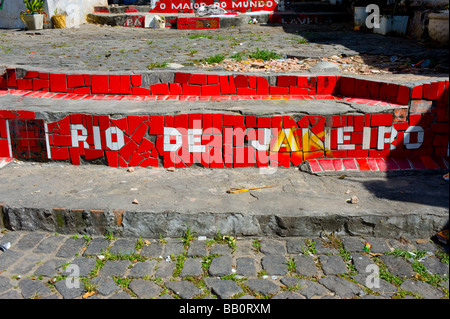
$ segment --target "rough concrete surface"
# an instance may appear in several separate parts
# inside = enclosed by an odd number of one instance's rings
[[[349,176],[341,180],[338,176],[316,176],[304,173],[294,168],[264,169],[247,168],[223,169],[207,169],[203,168],[177,169],[173,172],[162,168],[147,169],[139,168],[129,173],[126,168],[113,168],[95,165],[75,166],[63,163],[33,163],[17,162],[9,164],[1,170],[0,200],[3,204],[4,223],[9,229],[24,230],[43,230],[70,233],[104,234],[109,227],[122,236],[129,237],[143,236],[157,239],[162,234],[168,237],[178,237],[188,226],[200,235],[210,236],[218,232],[244,236],[307,236],[316,235],[322,230],[344,234],[397,238],[402,235],[430,237],[448,224],[448,183],[443,180],[441,174],[406,176]],[[272,187],[235,194],[226,193],[228,189],[237,187],[252,188],[263,186]],[[350,204],[346,200],[355,194],[360,201],[356,204]],[[132,204],[136,198],[139,204]]]

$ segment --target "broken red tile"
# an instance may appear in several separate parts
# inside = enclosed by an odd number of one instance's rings
[[[142,83],[141,75],[137,74],[133,74],[130,76],[131,80],[131,84],[135,87],[139,87],[143,84]]]
[[[191,74],[189,73],[175,73],[174,81],[175,83],[186,84],[188,83],[191,76]]]
[[[151,93],[150,89],[138,87],[133,87],[132,90],[132,94],[135,95],[142,95],[140,96],[150,95]]]
[[[158,83],[160,84],[156,84],[150,85],[150,91],[152,95],[169,95],[169,87],[168,83]]]
[[[232,75],[230,75],[228,76],[229,84],[229,94],[236,94],[236,88],[234,79]]]
[[[207,75],[205,74],[192,74],[190,78],[189,79],[188,84],[205,85],[207,85]]]
[[[30,79],[39,77],[39,72],[37,71],[27,71],[25,76],[22,78],[26,79]]]
[[[84,78],[82,74],[77,74],[73,75],[67,75],[67,86],[68,88],[83,87],[84,85]]]

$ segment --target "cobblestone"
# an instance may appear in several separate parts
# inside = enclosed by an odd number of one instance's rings
[[[242,299],[266,298],[281,299],[347,299],[448,298],[448,264],[443,263],[442,256],[448,255],[448,247],[430,241],[425,245],[422,240],[418,245],[414,239],[395,241],[389,239],[333,236],[333,240],[325,238],[238,238],[233,249],[226,244],[196,239],[185,247],[181,239],[151,240],[127,238],[116,238],[77,236],[41,232],[9,231],[4,230],[0,235],[0,244],[11,242],[11,249],[0,253],[0,299],[28,299],[32,298],[53,299],[126,299],[191,299],[195,298]],[[385,253],[368,253],[361,251],[367,241]],[[428,248],[415,259],[403,257],[399,252],[417,252],[424,247]],[[259,251],[253,245],[255,239],[262,244]],[[379,271],[380,277],[373,276],[374,265]]]

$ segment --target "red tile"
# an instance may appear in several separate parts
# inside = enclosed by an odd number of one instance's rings
[[[152,95],[169,95],[169,87],[168,83],[158,83],[160,84],[156,84],[150,85],[150,90]]]
[[[345,115],[333,115],[331,118],[332,123],[331,126],[334,127],[340,127],[347,126],[347,116]]]
[[[358,168],[356,164],[355,159],[351,158],[345,158],[341,160],[346,170],[357,170]]]
[[[182,88],[183,95],[190,95],[197,96],[201,95],[201,86],[196,85],[184,84],[183,83]]]
[[[395,158],[393,159],[400,169],[405,170],[412,169],[412,167],[409,161],[405,158]]]
[[[270,95],[288,95],[289,93],[289,87],[270,87],[269,89]]]
[[[78,147],[69,147],[69,150],[71,162],[74,165],[80,165],[81,163],[80,159],[80,155]]]
[[[19,90],[32,90],[33,88],[33,79],[17,79],[17,86]]]
[[[420,85],[416,86],[412,89],[411,98],[412,99],[422,99],[423,87],[423,85]]]
[[[428,99],[433,100],[437,100],[438,98],[438,96],[439,82],[432,82],[430,86],[429,94]]]
[[[64,74],[50,74],[50,91],[53,92],[67,92],[67,84],[66,75]]]
[[[177,128],[181,128],[188,129],[188,115],[186,114],[179,114],[174,116],[174,127]]]
[[[84,87],[80,88],[76,88],[74,89],[74,93],[79,94],[91,94],[91,88],[89,87]]]
[[[237,115],[223,114],[223,125],[225,126],[229,126],[244,125],[245,116],[241,115]]]
[[[389,156],[390,156],[390,150],[369,150],[369,157],[374,158],[385,158]]]
[[[344,170],[344,165],[343,167],[342,160],[340,159],[332,159],[332,161],[334,168],[335,171],[340,171]]]
[[[120,80],[119,78],[120,86],[119,93],[122,94],[131,94],[131,79],[130,75],[120,75]]]
[[[257,87],[257,77],[255,76],[249,76],[248,78],[249,84],[249,88],[256,89]]]
[[[282,87],[286,87],[297,86],[297,82],[298,80],[297,76],[291,76],[279,75],[277,79],[277,86]]]
[[[347,151],[348,157],[360,158],[364,158],[368,157],[369,151],[367,150],[355,149],[357,150],[349,150]]]
[[[20,119],[34,119],[35,117],[35,112],[33,111],[15,111],[16,114],[17,112],[17,118]]]
[[[132,140],[131,140],[123,146],[119,151],[118,153],[122,156],[125,161],[127,162],[130,160],[131,156],[136,150],[138,148],[138,144],[137,144]]]
[[[84,155],[86,160],[89,160],[103,157],[104,156],[104,152],[103,150],[89,149],[85,149],[85,155]]]
[[[318,76],[317,79],[317,94],[335,94],[339,92],[338,89],[338,81],[336,76]]]
[[[310,166],[312,173],[321,172],[322,170],[322,169],[318,162],[316,161],[318,160],[308,160],[308,162]]]
[[[339,82],[340,91],[341,95],[346,96],[354,96],[355,86],[356,81],[354,78],[344,77],[340,77]]]
[[[146,158],[148,159],[144,159],[139,165],[141,167],[158,167],[159,165],[159,160],[156,158]]]
[[[69,88],[82,87],[85,85],[84,82],[84,78],[82,74],[76,74],[74,75],[67,75],[67,87]]]
[[[248,76],[244,75],[238,75],[234,77],[234,81],[236,89],[237,88],[247,88],[249,87],[249,83]]]
[[[389,158],[386,158],[385,161],[387,168],[387,170],[391,171],[394,170],[399,170],[399,166],[397,165],[395,161]]]
[[[262,77],[257,77],[256,80],[256,94],[261,95],[269,95],[269,84],[266,78]]]
[[[49,80],[49,73],[41,73],[40,71],[39,75],[39,79],[48,80]]]
[[[420,158],[422,162],[428,170],[429,169],[439,169],[439,167],[433,160],[430,156],[420,156]]]
[[[293,166],[297,166],[301,164],[302,163],[304,159],[303,158],[303,152],[291,152],[290,159],[290,160],[293,165]]]
[[[271,118],[269,117],[258,117],[257,120],[257,124],[258,128],[270,128],[271,126]]]
[[[174,82],[177,83],[184,84],[188,83],[191,76],[191,74],[189,73],[175,73]]]
[[[371,171],[379,171],[378,165],[377,164],[376,159],[372,158],[368,158],[367,160]]]
[[[289,89],[289,94],[294,95],[308,95],[308,89],[304,88],[300,88],[295,86],[291,86]]]
[[[237,88],[237,95],[243,95],[241,96],[250,95],[255,95],[256,93],[255,89],[247,88]]]
[[[171,127],[175,126],[173,124],[173,116],[171,115],[165,115],[164,118],[164,126],[167,127]]]
[[[24,79],[30,79],[39,77],[39,72],[37,71],[27,71],[26,76],[25,74]]]
[[[245,123],[246,127],[252,127],[252,128],[257,126],[257,120],[256,116],[246,116],[245,119]]]
[[[6,70],[7,74],[7,80],[8,78],[7,86],[10,88],[17,87],[17,82],[16,73],[15,69],[8,69]]]
[[[334,165],[333,164],[333,160],[331,159],[319,159],[318,161],[324,171],[334,171],[335,169]]]
[[[214,84],[219,84],[219,75],[208,75],[208,81],[207,81],[209,85]]]
[[[169,86],[170,95],[182,95],[181,84],[177,83],[170,83]]]
[[[229,94],[236,94],[236,88],[234,79],[232,75],[229,75],[228,79],[229,81]]]
[[[214,113],[216,114],[212,114],[212,127],[215,128],[216,131],[222,131],[223,121],[223,116],[222,114]]]
[[[396,101],[399,104],[403,105],[407,105],[409,102],[410,92],[410,88],[409,88],[405,86],[399,86],[398,91],[398,93]]]
[[[131,84],[135,87],[139,87],[143,84],[142,83],[141,75],[137,74],[133,74],[132,76],[131,74]]]
[[[92,94],[108,94],[109,92],[109,79],[108,75],[91,75],[92,89]]]
[[[190,113],[188,116],[188,128],[191,129],[201,129],[202,127],[202,114],[198,113]]]
[[[426,83],[424,84],[423,85],[423,99],[429,99],[429,96],[431,84],[427,83]]]
[[[376,158],[375,160],[379,170],[382,171],[387,171],[388,169],[388,167],[386,163],[383,158]]]
[[[201,91],[201,95],[205,96],[220,95],[221,91],[220,90],[220,84],[214,84],[216,85],[212,85],[202,86]]]
[[[441,81],[439,82],[438,82],[437,99],[438,102],[445,102],[445,98],[444,94],[445,90],[445,81]]]
[[[358,164],[360,172],[361,171],[370,171],[371,169],[369,164],[367,158],[357,158],[355,159]]]
[[[393,124],[393,114],[372,114],[371,117],[371,126],[392,126]]]
[[[164,132],[164,116],[162,115],[151,115],[150,118],[150,123],[149,134],[152,135],[162,135]]]
[[[192,74],[188,82],[188,84],[206,85],[207,83],[207,75],[205,74]]]
[[[68,147],[50,147],[52,160],[53,159],[56,160],[65,160],[69,159],[69,151]]]
[[[120,92],[120,75],[109,75],[109,83],[110,89],[109,93],[114,94],[119,94]]]
[[[118,159],[118,152],[116,151],[105,151],[106,156],[107,160],[108,166],[113,167],[117,167],[119,166]]]
[[[222,95],[225,95],[230,93],[230,89],[228,80],[228,76],[222,75],[220,77],[219,75],[220,85],[220,90]]]
[[[150,89],[138,87],[133,87],[132,90],[132,95],[150,95],[151,93]]]

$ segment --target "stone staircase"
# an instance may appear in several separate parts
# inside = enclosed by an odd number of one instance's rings
[[[317,1],[299,2],[291,4],[277,3],[271,0],[265,1],[231,1],[215,2],[211,0],[190,2],[191,1],[180,1],[174,2],[167,0],[158,2],[144,1],[137,1],[130,5],[123,1],[116,1],[109,5],[95,7],[95,12],[88,15],[88,22],[103,25],[133,27],[159,27],[154,20],[156,15],[164,17],[166,22],[164,27],[178,29],[211,29],[245,25],[254,22],[272,25],[308,25],[325,24],[349,21],[351,16],[347,7],[342,5],[332,5],[328,2]],[[221,16],[199,17],[194,13],[201,6],[215,4],[227,12]]]

